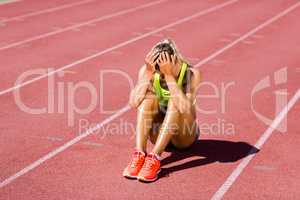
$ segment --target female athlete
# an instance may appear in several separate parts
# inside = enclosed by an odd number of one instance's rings
[[[129,102],[132,107],[137,108],[136,143],[136,148],[133,154],[133,157],[123,172],[123,176],[130,178],[136,178],[141,181],[148,182],[155,181],[158,177],[161,167],[161,155],[167,146],[171,145],[176,148],[181,149],[187,148],[197,140],[199,132],[196,120],[196,92],[201,79],[200,72],[188,64],[179,52],[174,41],[167,39],[160,42],[153,47],[146,57],[144,66],[139,70],[138,81],[131,93]],[[146,152],[148,139],[154,144],[153,149],[148,153]]]

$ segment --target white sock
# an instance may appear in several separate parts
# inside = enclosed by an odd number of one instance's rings
[[[152,153],[156,158],[157,160],[161,161],[162,159],[162,157],[157,154],[156,154],[152,152]]]

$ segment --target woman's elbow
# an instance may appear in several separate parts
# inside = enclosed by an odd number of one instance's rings
[[[135,92],[133,91],[131,91],[129,99],[129,104],[132,108],[136,108],[138,106],[137,103],[137,102],[135,98]]]

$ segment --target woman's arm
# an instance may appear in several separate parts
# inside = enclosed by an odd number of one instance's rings
[[[192,107],[194,101],[196,97],[197,89],[201,81],[201,75],[199,71],[195,69],[192,69],[193,76],[192,77],[190,81],[191,81],[191,87],[189,92],[185,94],[183,92],[181,88],[177,85],[176,80],[173,74],[172,73],[172,68],[175,67],[175,56],[171,55],[171,59],[170,56],[166,53],[162,54],[158,62],[159,62],[161,70],[164,73],[167,84],[170,92],[171,98],[177,109],[182,113],[186,113],[191,112]]]
[[[198,86],[201,80],[201,76],[199,71],[195,70],[193,70],[193,75],[191,79],[191,87],[189,92],[185,94],[183,93],[182,89],[178,86],[174,77],[175,76],[165,76],[168,87],[171,95],[171,99],[173,99],[173,102],[179,111],[179,112],[183,113],[187,113],[191,112],[192,107],[195,100]]]
[[[150,81],[152,77],[153,71],[154,73],[156,61],[155,60],[158,55],[158,52],[154,52],[152,49],[147,55],[145,61],[146,64],[139,70],[138,81],[136,85],[132,91],[131,92],[130,96],[129,103],[132,107],[137,108],[143,100],[144,99],[148,88],[150,84]]]
[[[145,95],[150,83],[149,74],[147,73],[149,73],[146,69],[146,65],[144,65],[140,70],[139,72],[138,79],[137,83],[132,91],[131,90],[130,96],[129,103],[131,107],[137,108],[145,97]]]

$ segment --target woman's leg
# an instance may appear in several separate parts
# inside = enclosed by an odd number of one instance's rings
[[[162,124],[161,126],[153,149],[152,152],[157,155],[161,155],[164,150],[171,140],[171,139],[176,132],[177,132],[179,128],[178,125],[180,117],[180,114],[175,106],[172,102],[173,101],[169,100],[167,111]]]
[[[151,128],[152,130],[152,125],[154,117],[157,115],[158,111],[158,102],[157,98],[153,95],[151,94],[147,94],[146,97],[138,108],[137,116],[136,135],[136,149],[140,151],[146,152],[147,142],[149,135]]]
[[[198,127],[196,123],[196,116],[193,112],[185,114],[181,114],[174,105],[170,99],[168,106],[167,112],[164,119],[162,124],[154,147],[152,152],[157,155],[161,155],[167,146],[171,142],[176,147],[181,149],[190,146],[196,139],[199,132]]]
[[[196,114],[193,114],[193,112],[191,113],[181,114],[180,116],[179,125],[179,129],[177,133],[171,138],[172,145],[179,149],[183,149],[188,147],[192,145],[199,136],[200,132],[197,122],[196,118]]]
[[[195,141],[196,137],[196,126],[193,126],[195,119],[195,114],[188,114],[182,115],[177,109],[170,99],[169,101],[167,111],[165,115],[162,123],[160,127],[159,133],[156,140],[155,133],[150,137],[156,141],[153,149],[151,153],[146,156],[144,164],[139,173],[137,179],[143,181],[153,181],[157,179],[160,171],[160,156],[165,149],[167,145],[171,142],[178,148],[184,148],[189,146]]]
[[[171,101],[169,101],[167,111],[162,123],[160,129],[154,148],[151,153],[147,155],[145,159],[144,164],[139,173],[137,177],[138,180],[147,182],[154,181],[158,178],[158,175],[160,171],[160,155],[164,150],[167,145],[170,141],[174,132],[174,131],[178,130],[178,127],[176,127],[180,118],[179,117],[179,113]],[[153,138],[158,134],[154,134],[150,136],[152,137],[152,141],[156,139],[156,138]]]
[[[135,151],[131,160],[123,172],[123,176],[127,177],[128,178],[136,178],[138,175],[142,167],[143,167],[146,156],[146,149],[149,133],[152,127],[152,123],[153,119],[158,111],[157,101],[155,96],[146,94],[146,97],[138,108],[137,116],[136,137],[136,151]]]

